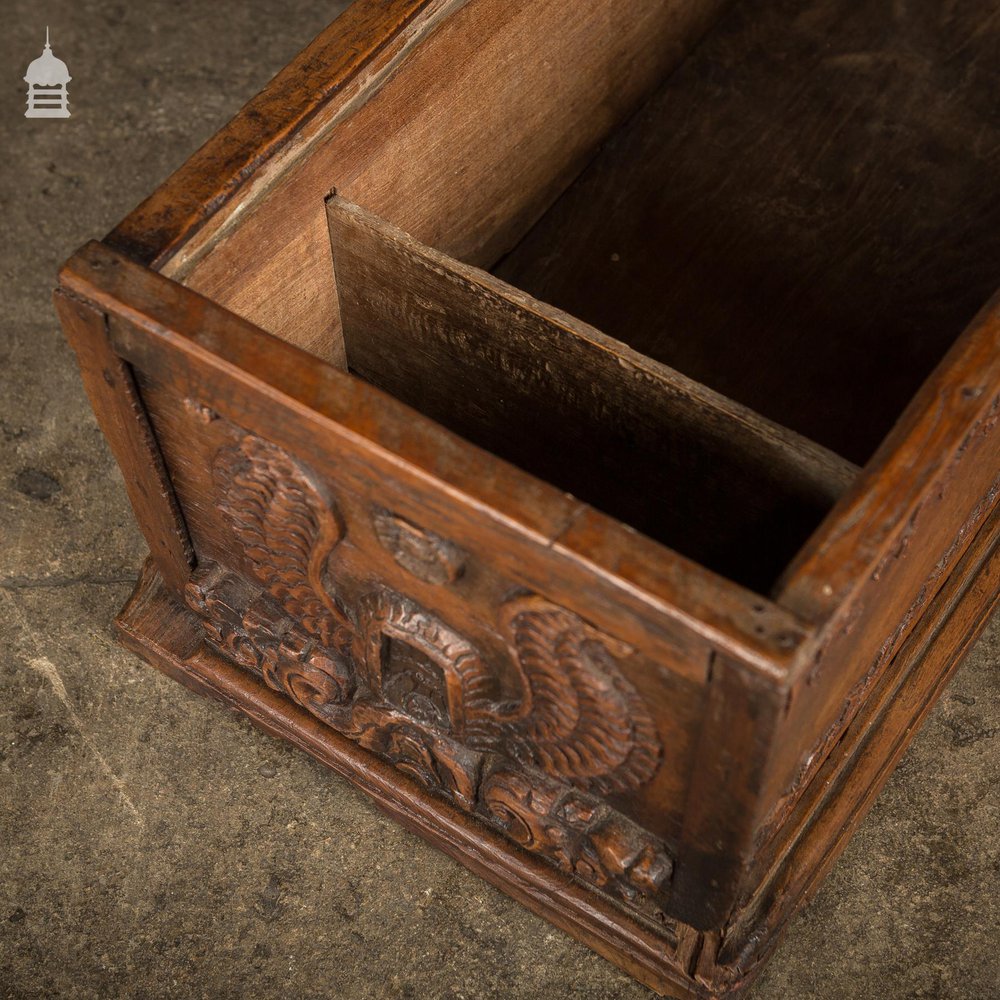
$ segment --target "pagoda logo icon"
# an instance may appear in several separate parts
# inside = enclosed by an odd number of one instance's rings
[[[46,42],[41,55],[29,64],[24,80],[28,85],[26,118],[67,118],[71,116],[68,106],[68,84],[71,79],[67,66],[52,53],[49,41],[49,30],[46,26]]]

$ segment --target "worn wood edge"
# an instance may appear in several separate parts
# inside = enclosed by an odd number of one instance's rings
[[[68,289],[60,287],[53,291],[53,301],[64,335],[75,353],[83,383],[98,423],[122,471],[126,492],[141,530],[165,578],[176,586],[182,586],[195,562],[194,551],[185,520],[168,475],[159,445],[138,391],[130,366],[111,349],[107,315],[88,301],[78,298]]]
[[[901,622],[910,625],[896,630],[867,670],[856,677],[853,685],[844,695],[841,712],[824,726],[817,724],[812,731],[812,739],[804,751],[797,770],[760,823],[758,845],[769,844],[795,813],[801,797],[830,754],[845,740],[855,714],[879,688],[885,678],[893,676],[894,666],[912,638],[922,635],[920,624],[927,608],[934,608],[937,596],[948,593],[949,582],[960,567],[969,565],[977,550],[976,544],[1000,504],[1000,474],[983,498],[973,509],[967,520],[956,530],[953,543],[939,563],[944,568],[940,574],[933,574],[925,580],[914,604],[900,613]],[[805,686],[795,689],[800,693],[809,688],[808,678]]]
[[[324,124],[301,142],[315,119],[416,21],[421,21],[416,36],[431,28],[443,13],[466,0],[355,0],[210,139],[105,237],[107,243],[136,261],[159,269],[165,267],[184,245],[263,173],[263,169],[282,154],[300,157],[327,128]]]
[[[691,934],[682,925],[674,935],[667,926],[659,931],[628,916],[604,896],[503,839],[500,835],[420,788],[411,779],[335,732],[304,710],[204,645],[196,619],[173,599],[151,560],[146,561],[134,591],[115,621],[117,636],[125,647],[198,694],[210,696],[246,716],[254,725],[306,752],[375,800],[382,810],[481,877],[658,992],[685,1000],[704,997],[705,991],[685,970],[671,963],[671,953],[692,962],[700,949],[689,940]]]
[[[257,209],[265,205],[272,193],[292,178],[298,166],[308,160],[313,151],[392,81],[418,47],[441,27],[445,20],[470,0],[424,0],[425,6],[373,53],[372,57],[343,83],[322,106],[317,108],[276,152],[259,166],[233,196],[225,201],[180,243],[174,252],[154,264],[155,269],[183,283],[194,282],[201,266],[246,224],[252,220]]]
[[[797,663],[793,675],[787,743],[799,748],[776,766],[769,781],[767,811],[760,819],[762,840],[784,825],[827,756],[837,748],[853,717],[881,682],[881,678],[926,611],[962,559],[995,506],[999,492],[997,420],[1000,416],[1000,295],[984,308],[927,381],[859,481],[869,492],[851,491],[803,550],[804,561],[792,567],[794,591],[783,604],[819,621]],[[917,560],[916,564],[886,579],[905,559]]]
[[[995,506],[926,612],[893,659],[832,752],[814,774],[789,816],[757,849],[758,864],[747,893],[729,926],[719,957],[751,973],[753,967],[762,965],[777,945],[792,918],[810,900],[864,818],[946,686],[1000,604],[1000,506]],[[878,742],[888,737],[892,741],[884,751]]]
[[[383,460],[411,475],[438,485],[484,516],[511,525],[601,576],[623,594],[623,598],[695,631],[779,685],[790,675],[797,652],[807,640],[812,627],[784,608],[716,574],[577,501],[453,435],[396,400],[258,328],[207,299],[94,240],[75,254],[62,269],[61,282],[75,293],[120,317],[171,350],[181,350],[200,366],[240,382],[251,383],[313,420],[320,419],[332,434],[377,451]],[[370,417],[375,409],[424,441],[416,455],[407,458],[381,439]],[[516,506],[517,494],[523,492],[546,495],[546,505],[558,513],[549,522],[559,527],[549,534]],[[452,468],[444,478],[428,464],[439,439],[469,457],[469,472]],[[523,483],[523,490],[495,490],[482,469],[502,469],[504,483]],[[262,360],[258,348],[267,342],[267,360]],[[309,373],[309,386],[302,386],[301,374]],[[239,422],[238,413],[223,414]]]
[[[971,430],[985,419],[1000,395],[1000,292],[984,306],[922,386],[880,447],[787,569],[773,592],[776,602],[817,625],[831,621],[862,589],[932,486],[939,471],[948,468],[960,452]]]
[[[336,259],[337,228],[345,221],[399,245],[422,265],[455,275],[482,292],[534,317],[561,335],[580,341],[605,359],[605,364],[638,371],[665,394],[678,398],[711,418],[704,426],[718,437],[733,435],[743,437],[763,451],[762,459],[776,463],[789,477],[798,480],[814,494],[834,502],[851,486],[860,471],[853,463],[786,427],[777,424],[682,373],[643,354],[585,322],[534,297],[485,270],[460,261],[417,240],[404,231],[331,190],[326,200],[327,215],[334,255]]]

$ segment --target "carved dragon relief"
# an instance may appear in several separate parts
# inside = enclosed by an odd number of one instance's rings
[[[473,644],[409,598],[384,588],[368,593],[351,612],[340,607],[323,576],[327,558],[345,534],[344,524],[333,502],[314,477],[284,451],[250,434],[217,454],[213,468],[223,514],[240,546],[253,583],[214,564],[202,565],[192,576],[184,595],[214,646],[345,736],[382,757],[429,789],[481,818],[533,853],[638,907],[651,908],[668,883],[673,866],[662,843],[597,797],[638,788],[655,774],[663,751],[648,710],[616,664],[629,650],[570,612],[537,596],[516,598],[502,606],[497,626],[509,649],[520,687],[516,698],[502,699],[498,679]],[[421,532],[440,551],[436,534]],[[385,528],[387,514],[376,512]]]

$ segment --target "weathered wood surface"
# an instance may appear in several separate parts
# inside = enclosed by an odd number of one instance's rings
[[[272,336],[225,307],[343,365],[322,195],[332,186],[439,251],[487,265],[508,249],[573,177],[599,142],[691,45],[719,7],[713,2],[644,3],[624,28],[604,0],[572,19],[561,2],[361,4],[115,233],[119,247],[205,290],[207,298],[100,244],[88,244],[62,271],[59,311],[161,572],[149,569],[121,622],[129,645],[184,682],[216,695],[357,781],[401,819],[652,986],[687,997],[738,995],[842,847],[997,598],[1000,347],[996,304],[987,307],[949,351],[861,474],[814,446],[488,277],[422,249],[395,263],[431,266],[414,329],[395,270],[359,255],[344,308],[367,327],[373,380],[392,372],[393,391],[422,408],[430,392],[449,431],[394,397]],[[768,6],[749,0],[666,86],[673,102],[649,105],[663,147],[614,194],[639,212],[584,211],[570,227],[605,271],[627,264],[615,317],[656,318],[653,340],[691,351],[692,373],[744,400],[849,455],[865,458],[992,285],[996,212],[989,198],[996,128],[975,95],[996,73],[994,21],[971,4]],[[555,425],[565,471],[603,489],[633,481],[627,461],[592,480],[570,426],[583,427],[605,459],[618,433],[663,466],[658,496],[682,498],[673,526],[739,524],[758,497],[822,496],[830,511],[765,598],[562,491],[558,467],[535,477],[453,432],[505,453],[495,416],[515,393],[523,437]],[[462,407],[442,391],[457,316],[474,332],[484,315],[473,290],[512,339],[498,359],[476,341]],[[764,589],[788,558],[775,525],[720,567]],[[641,266],[590,228],[628,226],[649,253]],[[528,259],[545,225],[560,227],[573,191],[503,267]],[[611,146],[642,150],[640,117]],[[406,357],[393,356],[381,319],[406,336]],[[454,317],[444,326],[434,308],[444,282]],[[743,461],[765,478],[762,494],[746,488]],[[529,375],[548,395],[541,403],[521,391]],[[579,726],[555,709],[576,699]],[[715,563],[706,529],[696,557]],[[355,50],[321,66],[349,38]],[[522,443],[508,457],[534,466]],[[686,467],[692,489],[672,493]],[[648,525],[627,505],[612,512]]]
[[[818,624],[808,650],[804,648],[792,680],[794,695],[783,728],[784,753],[774,763],[763,798],[774,803],[768,816],[762,818],[762,832],[782,827],[788,810],[922,616],[996,506],[1000,488],[1000,297],[987,304],[921,389],[872,460],[788,570],[777,592],[778,602]]]
[[[671,662],[690,634],[777,678],[787,672],[806,633],[795,615],[678,555],[531,476],[473,446],[379,390],[267,334],[192,291],[134,263],[98,243],[90,243],[69,261],[61,277],[66,286],[122,320],[111,327],[115,348],[140,370],[165,378],[243,427],[251,422],[262,435],[297,452],[322,456],[334,448],[360,457],[374,483],[385,477],[416,497],[440,491],[433,508],[449,519],[440,526],[475,538],[491,552],[498,566],[522,571],[536,564],[549,585],[566,572],[568,601],[582,601],[587,619],[606,623],[634,645]],[[680,658],[683,670],[703,680],[706,665],[696,656]],[[522,543],[538,553],[525,563],[519,556]],[[585,577],[591,582],[582,592],[578,581]]]
[[[105,313],[91,303],[68,295],[61,289],[56,291],[54,301],[65,334],[76,354],[83,382],[99,424],[123,473],[125,487],[140,527],[163,577],[176,589],[183,586],[193,564],[194,556],[187,530],[145,411],[137,393],[131,368],[111,349]]]

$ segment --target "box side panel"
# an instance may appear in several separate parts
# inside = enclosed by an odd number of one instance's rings
[[[286,614],[311,621],[325,648],[341,648],[353,671],[366,673],[347,684],[366,684],[393,706],[391,725],[422,727],[464,746],[530,760],[556,778],[618,804],[620,811],[672,843],[675,839],[703,686],[671,671],[669,662],[656,664],[626,640],[581,615],[566,598],[571,588],[594,589],[584,572],[542,587],[542,574],[560,574],[539,564],[545,552],[523,538],[508,537],[511,558],[498,565],[492,545],[456,501],[430,486],[418,492],[399,479],[373,469],[363,456],[297,428],[299,440],[279,443],[247,407],[239,423],[218,413],[216,391],[141,371],[138,383],[188,523],[202,573],[209,564],[223,567],[270,596]],[[309,702],[334,727],[363,741],[356,712],[343,718]],[[673,659],[707,656],[707,647],[678,642]],[[478,752],[468,766],[482,768]],[[225,582],[212,585],[221,596]]]
[[[95,245],[78,254],[63,277],[75,292],[87,291],[106,313],[111,349],[128,363],[194,546],[196,568],[173,592],[199,617],[208,645],[339,733],[422,783],[430,802],[445,801],[504,836],[644,920],[671,921],[674,871],[685,871],[688,923],[704,929],[733,903],[733,879],[699,879],[711,857],[737,870],[744,862],[783,677],[806,635],[795,616],[713,575],[460,439],[378,390],[267,335],[183,287]]]
[[[104,311],[59,289],[55,294],[55,305],[64,333],[76,354],[83,382],[99,424],[123,473],[127,493],[152,554],[162,575],[172,586],[179,587],[186,581],[194,560],[191,542],[156,440],[138,396],[131,367],[112,350],[108,340],[107,319]]]
[[[125,645],[186,686],[241,712],[264,731],[303,750],[372,797],[387,814],[535,912],[578,939],[657,992],[681,1000],[739,997],[745,984],[741,978],[711,964],[714,940],[668,918],[651,923],[632,917],[571,874],[513,846],[506,837],[484,825],[470,825],[466,814],[446,801],[427,798],[418,782],[323,724],[316,716],[271,688],[205,643],[197,616],[179,603],[149,562],[133,596],[117,621],[119,634]]]
[[[783,826],[780,838],[755,853],[746,890],[719,951],[719,962],[748,971],[768,957],[794,913],[812,896],[862,820],[961,661],[979,636],[1000,598],[1000,509],[996,505],[944,583],[870,691],[849,726],[796,803]]]
[[[764,796],[771,809],[760,831],[761,842],[774,836],[796,801],[951,574],[996,505],[1000,489],[1000,309],[995,301],[983,311],[921,390],[886,443],[814,537],[787,576],[779,602],[822,624],[794,679],[781,739],[788,750],[776,759]]]

